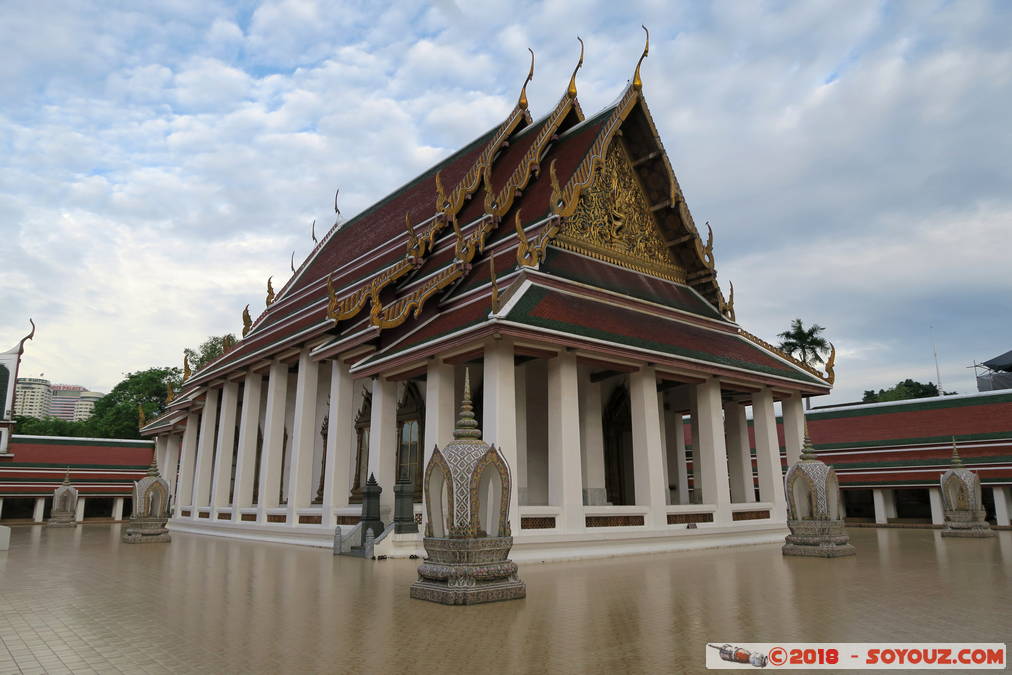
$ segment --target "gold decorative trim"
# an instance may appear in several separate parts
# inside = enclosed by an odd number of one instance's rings
[[[558,233],[560,228],[557,218],[553,218],[532,241],[527,237],[521,222],[521,212],[519,208],[515,215],[515,228],[517,232],[519,242],[516,255],[518,264],[522,267],[537,268],[546,256],[548,244],[553,240]]]
[[[684,284],[686,281],[684,272],[673,266],[669,268],[659,265],[654,265],[640,259],[623,256],[613,251],[607,251],[589,246],[585,242],[559,234],[551,243],[559,248],[581,254],[607,263],[616,265],[642,273],[648,274],[674,282]]]
[[[182,379],[184,382],[191,377],[192,373],[186,354],[184,352],[183,365],[183,370]]]
[[[584,47],[582,39],[578,38],[580,45],[580,57],[571,77],[567,91],[547,118],[528,150],[502,188],[493,198],[487,194],[484,205],[486,212],[500,219],[508,212],[517,197],[530,181],[531,176],[539,171],[541,159],[547,146],[557,132],[559,127],[571,111],[578,110],[578,104],[576,100],[576,76],[583,63]],[[491,189],[490,176],[485,179]],[[577,113],[581,118],[583,113]]]
[[[829,358],[826,363],[826,375],[824,379],[832,386],[835,382],[835,369],[836,351],[834,343],[830,343],[831,349],[831,353]]]
[[[245,338],[248,334],[252,326],[252,321],[251,316],[249,310],[249,305],[247,304],[244,309],[242,315],[243,328],[242,333],[242,337]]]
[[[425,304],[433,295],[447,288],[466,274],[477,252],[484,247],[485,240],[494,228],[493,220],[487,218],[481,221],[469,236],[464,237],[454,216],[451,220],[457,236],[455,247],[455,258],[453,262],[411,293],[395,300],[384,307],[379,300],[379,292],[382,287],[376,280],[369,288],[368,295],[371,302],[370,319],[372,325],[381,329],[399,327],[413,314],[415,318],[419,316]]]
[[[491,287],[491,310],[493,314],[498,313],[501,308],[501,302],[495,270],[495,254],[493,251],[489,258],[490,281]]]
[[[274,302],[275,296],[275,292],[272,285],[272,276],[268,278],[267,285],[267,293],[265,302],[266,306],[270,306]]]
[[[738,334],[757,345],[767,350],[784,359],[806,372],[826,382],[831,385],[833,383],[824,374],[808,364],[783,351],[771,344],[749,332],[739,327]]]

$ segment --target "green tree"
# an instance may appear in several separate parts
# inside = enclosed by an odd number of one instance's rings
[[[153,368],[128,374],[111,392],[96,403],[92,417],[86,420],[94,436],[102,438],[140,438],[139,429],[139,408],[143,410],[146,419],[151,420],[162,412],[166,404],[167,387],[170,383],[177,390],[181,381],[180,368],[168,367],[166,368]]]
[[[830,345],[827,339],[821,335],[825,328],[813,323],[809,328],[805,328],[800,318],[792,320],[789,330],[777,334],[780,339],[779,349],[797,358],[810,366],[818,366],[824,363],[824,355],[830,351]],[[806,407],[810,408],[810,399],[806,396]]]
[[[15,433],[26,435],[84,437],[91,436],[88,420],[80,421],[69,421],[53,417],[41,418],[21,416],[15,416]]]
[[[865,390],[862,401],[868,403],[904,400],[938,396],[939,390],[936,384],[930,382],[926,384],[908,378],[898,383],[893,387],[876,391],[872,390]],[[943,393],[946,395],[952,395],[957,393],[953,391]]]
[[[231,332],[221,336],[209,336],[197,349],[187,348],[184,349],[184,353],[191,368],[194,372],[198,370],[206,364],[222,355],[225,350],[227,345],[236,343],[236,337]]]

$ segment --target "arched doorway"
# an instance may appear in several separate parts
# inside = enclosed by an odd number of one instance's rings
[[[614,387],[603,413],[603,426],[605,445],[605,477],[607,497],[609,502],[614,505],[635,505],[635,494],[632,443],[632,425],[629,392],[625,384]]]
[[[398,408],[397,418],[398,444],[395,475],[397,481],[408,481],[414,486],[414,501],[418,503],[422,502],[422,477],[423,465],[422,440],[424,436],[424,401],[415,382],[408,382]]]

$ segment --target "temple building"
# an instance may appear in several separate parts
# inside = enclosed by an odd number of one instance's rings
[[[536,120],[528,109],[525,81],[517,103],[501,123],[347,222],[333,227],[277,293],[269,279],[265,310],[254,320],[246,309],[242,340],[189,376],[164,413],[145,427],[176,497],[169,529],[330,547],[336,527],[351,527],[360,519],[362,487],[373,474],[381,487],[382,521],[391,522],[396,481],[406,476],[414,486],[417,520],[422,523],[422,471],[433,449],[451,442],[466,367],[470,370],[476,416],[486,442],[495,446],[509,466],[515,487],[507,507],[516,560],[588,556],[783,540],[787,530],[782,468],[774,404],[782,401],[787,459],[801,456],[804,420],[802,397],[828,393],[833,378],[782,353],[736,324],[732,288],[726,297],[717,279],[713,231],[696,227],[646,104],[640,73],[641,56],[632,79],[613,105],[587,116],[577,99],[577,67],[554,108]],[[377,555],[422,554],[422,534],[395,534],[376,545]],[[749,446],[749,416],[756,430],[755,470]]]

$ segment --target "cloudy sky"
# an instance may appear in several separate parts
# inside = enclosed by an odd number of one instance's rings
[[[180,363],[183,346],[195,346],[208,335],[241,330],[241,308],[262,309],[268,275],[281,287],[294,249],[297,262],[309,252],[311,221],[322,234],[333,221],[332,199],[339,185],[343,216],[351,216],[506,116],[527,70],[528,45],[537,52],[537,72],[529,91],[533,114],[544,115],[562,94],[578,53],[577,34],[587,43],[586,63],[579,77],[580,100],[588,114],[608,103],[623,90],[642,47],[641,22],[651,29],[651,52],[644,66],[645,93],[696,221],[713,224],[720,281],[734,281],[739,322],[770,341],[795,317],[822,324],[840,350],[835,403],[907,377],[935,381],[932,327],[946,389],[975,390],[968,365],[1012,349],[1012,112],[1012,3],[966,1],[682,2],[400,2],[385,12],[366,2],[167,0],[149,3],[44,0],[0,5],[0,350],[17,341],[32,315],[40,329],[25,356],[21,373],[108,391],[126,371]]]

